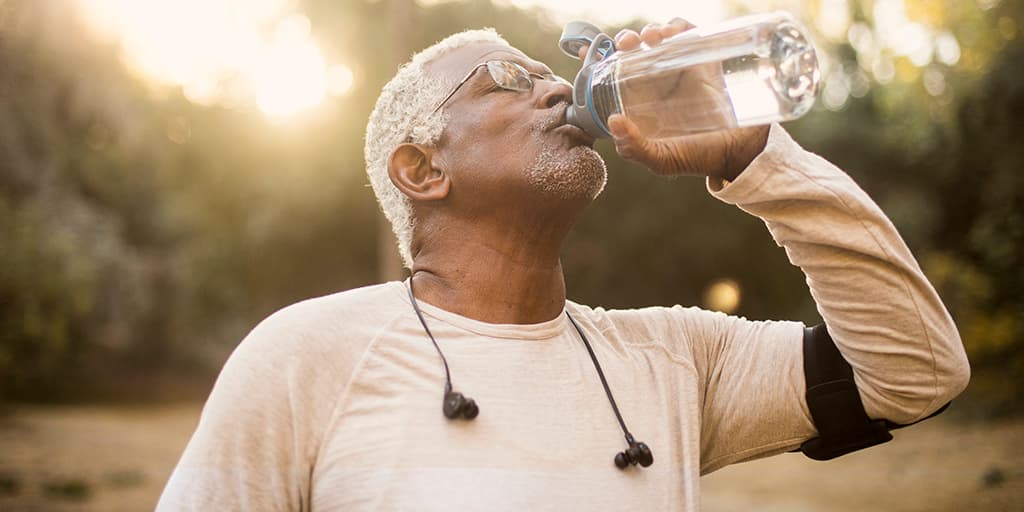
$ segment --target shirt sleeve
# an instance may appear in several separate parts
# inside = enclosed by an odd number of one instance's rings
[[[783,321],[752,321],[744,318],[686,307],[676,318],[680,330],[686,334],[694,365],[702,379],[702,391],[700,433],[701,473],[705,474],[730,464],[792,450],[815,433],[814,426],[803,398],[802,341],[803,323]]]
[[[332,409],[329,397],[312,396],[318,391],[334,388],[332,373],[344,374],[341,368],[332,367],[332,358],[316,356],[316,342],[304,335],[300,316],[286,309],[273,315],[256,327],[239,345],[222,370],[201,415],[198,426],[168,482],[157,506],[158,511],[197,510],[309,510],[311,472],[325,424]]]
[[[955,324],[892,223],[848,175],[824,159],[800,148],[778,124],[772,126],[766,148],[734,182],[708,179],[708,190],[716,197],[764,220],[775,242],[784,248],[791,263],[801,268],[819,312],[844,358],[850,363],[868,416],[907,424],[928,416],[963,390],[969,378],[969,366]],[[808,417],[804,394],[801,330],[729,317],[706,319],[705,347],[695,347],[695,359],[706,356],[708,386],[702,429],[716,429],[721,433],[711,434],[705,456],[718,466],[794,447],[801,439],[788,439]],[[762,385],[795,395],[805,417],[796,422],[764,409],[776,405],[784,413],[793,411],[792,401],[766,397]],[[748,428],[735,423],[760,422],[760,428],[777,433],[774,440],[758,439],[739,443],[727,437]],[[744,396],[759,396],[758,403],[752,404]],[[814,431],[804,432],[803,438],[814,436]]]

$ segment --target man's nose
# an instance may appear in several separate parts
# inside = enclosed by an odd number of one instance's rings
[[[543,108],[551,108],[561,103],[572,103],[572,87],[563,81],[545,80],[535,80],[535,87],[539,86],[542,93],[539,97],[539,106]]]

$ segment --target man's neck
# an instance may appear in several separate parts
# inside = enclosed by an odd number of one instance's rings
[[[542,249],[535,244],[480,244],[470,239],[449,248],[445,251],[423,251],[417,254],[413,270],[414,291],[417,298],[456,314],[488,323],[530,324],[551,320],[562,312],[566,297],[565,284],[557,248]]]

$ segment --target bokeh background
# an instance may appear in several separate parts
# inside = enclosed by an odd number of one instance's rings
[[[362,147],[366,120],[381,86],[412,53],[455,31],[491,25],[515,45],[569,78],[579,66],[556,49],[562,22],[577,18],[602,23],[608,32],[680,16],[702,25],[743,13],[786,9],[804,21],[819,46],[824,88],[814,111],[786,127],[802,145],[843,167],[879,203],[900,230],[957,319],[975,373],[970,387],[947,416],[907,432],[906,448],[882,447],[822,466],[790,456],[776,469],[747,464],[707,478],[706,509],[841,510],[844,505],[892,510],[956,510],[968,503],[994,510],[1020,510],[1024,499],[1024,399],[1024,35],[1024,0],[681,0],[673,2],[498,0],[0,0],[0,509],[130,510],[151,508],[188,436],[220,366],[240,339],[264,316],[295,301],[405,275],[364,174]],[[610,169],[609,186],[571,236],[563,257],[571,299],[608,308],[690,303],[749,317],[820,322],[799,270],[791,266],[759,220],[709,198],[700,179],[658,179],[599,145]],[[847,497],[827,505],[807,497],[823,490]],[[794,478],[764,481],[783,472]]]

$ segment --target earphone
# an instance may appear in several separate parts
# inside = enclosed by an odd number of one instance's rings
[[[429,329],[418,306],[418,302],[413,294],[412,279],[410,276],[408,291],[413,308],[423,327],[438,353],[443,363],[446,381],[442,406],[443,415],[450,419],[460,419],[473,420],[479,413],[479,407],[473,399],[466,397],[461,393],[453,390],[449,369],[446,359]]]
[[[474,419],[479,413],[479,408],[474,400],[466,397],[461,393],[451,390],[450,380],[446,385],[442,410],[445,416],[450,419],[463,418],[469,420]]]
[[[650,466],[653,462],[653,454],[649,447],[643,442],[637,442],[627,428],[623,420],[596,356],[585,334],[572,316],[566,309],[565,314],[581,338],[591,358],[605,391],[615,415],[623,431],[628,447],[627,449],[614,455],[614,464],[620,469],[625,469],[630,465]],[[458,419],[473,420],[479,413],[479,407],[473,399],[465,396],[461,393],[453,390],[449,369],[446,359],[429,329],[421,312],[413,292],[413,280],[410,276],[407,288],[411,304],[420,322],[442,360],[446,379],[442,410],[445,416],[450,419]]]
[[[653,455],[649,448],[645,443],[641,442],[630,441],[628,449],[616,455],[614,461],[616,466],[621,469],[625,469],[630,464],[634,465],[638,464],[643,467],[649,467],[653,462]]]

